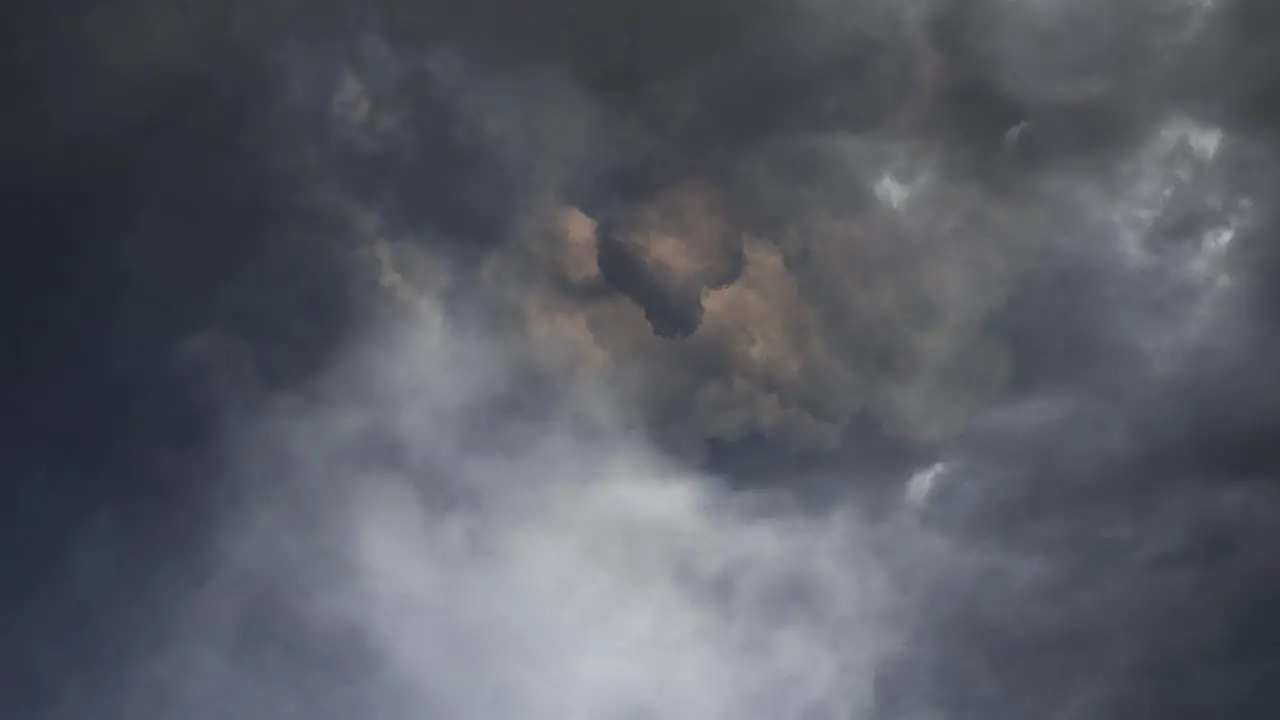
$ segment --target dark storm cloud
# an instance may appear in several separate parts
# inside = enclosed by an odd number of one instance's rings
[[[286,716],[619,717],[836,717],[856,706],[865,718],[1262,716],[1274,662],[1242,636],[1275,634],[1260,575],[1273,542],[1276,392],[1272,14],[1266,2],[950,2],[386,2],[61,6],[6,24],[15,86],[3,141],[6,230],[31,256],[7,265],[8,317],[18,330],[7,393],[12,536],[48,538],[14,554],[18,613],[2,632],[30,655],[0,665],[50,717]],[[837,485],[824,518],[724,490],[665,455],[704,457],[770,490]]]
[[[619,55],[610,80],[593,75],[602,60],[580,48],[579,34],[609,47],[620,29],[607,24],[582,26],[591,16],[584,8],[548,9],[544,21],[565,47],[510,42],[509,52],[528,54],[522,62],[500,63],[491,48],[449,43],[439,48],[370,45],[383,62],[354,66],[341,82],[340,114],[364,144],[384,143],[385,155],[430,173],[432,157],[405,159],[409,145],[390,140],[406,128],[432,127],[494,150],[515,184],[510,224],[486,267],[534,333],[587,348],[624,382],[648,388],[657,425],[679,422],[682,442],[763,434],[796,446],[830,447],[851,415],[865,408],[910,435],[943,433],[975,401],[1001,383],[1003,353],[981,334],[981,318],[999,302],[1030,231],[982,187],[944,174],[945,144],[907,136],[905,116],[930,102],[937,62],[923,40],[927,17],[909,7],[765,7],[759,20],[735,7],[733,23],[717,22],[715,7],[686,18],[673,9],[645,4],[637,21],[669,25],[672,32],[641,36],[663,50]],[[451,97],[455,113],[416,115],[410,88],[429,87]],[[426,231],[470,243],[494,244],[495,224],[467,238],[435,221]],[[374,206],[420,207],[414,183],[400,183],[394,200],[379,198]],[[558,236],[554,218],[567,212],[591,231]],[[506,187],[488,183],[479,194],[490,210],[504,206]],[[465,168],[449,164],[451,194],[474,188]],[[958,408],[928,407],[924,397],[935,388]],[[898,208],[919,184],[922,208]],[[565,258],[597,268],[555,268]],[[477,197],[470,194],[448,205],[467,208]],[[565,289],[566,273],[588,284]]]
[[[915,441],[947,436],[1040,360],[1011,359],[1010,343],[1044,331],[1024,322],[1007,337],[1001,321],[1026,314],[1009,302],[1091,302],[1096,265],[1123,285],[1103,247],[1128,232],[1114,217],[1086,219],[1100,204],[1058,193],[1106,194],[1129,181],[1155,186],[1166,181],[1130,174],[1174,172],[1143,145],[1179,114],[1205,106],[1204,87],[1181,84],[1196,58],[1221,62],[1223,11],[1209,5],[1125,3],[1091,6],[992,2],[927,4],[771,4],[679,10],[658,3],[615,8],[606,14],[573,4],[538,9],[533,27],[486,25],[489,16],[525,17],[515,9],[489,6],[446,16],[400,16],[401,33],[373,34],[340,84],[340,115],[376,156],[447,181],[448,193],[397,179],[380,161],[351,185],[356,193],[396,188],[371,203],[392,218],[425,210],[417,232],[492,249],[485,274],[523,319],[527,333],[615,374],[617,382],[639,386],[654,423],[682,443],[762,437],[796,449],[831,448],[861,414]],[[423,135],[479,150],[490,175],[473,176],[475,163],[421,149]],[[1039,280],[1076,274],[1080,299],[1033,289]],[[1082,338],[1082,355],[1099,342],[1131,347],[1122,328],[1117,335]],[[450,217],[471,207],[485,224],[460,225]],[[1136,197],[1113,212],[1158,212]],[[439,99],[424,109],[410,99],[423,91]],[[392,223],[387,231],[411,238],[415,229]]]
[[[945,459],[933,512],[959,550],[953,566],[929,576],[919,607],[921,625],[900,666],[886,669],[878,696],[885,717],[921,712],[948,717],[1113,717],[1254,707],[1268,664],[1234,637],[1271,627],[1245,589],[1271,546],[1271,490],[1237,481],[1275,472],[1259,442],[1274,424],[1263,358],[1272,356],[1265,265],[1248,259],[1269,255],[1271,138],[1252,129],[1260,92],[1237,75],[1241,5],[990,3],[938,5],[915,14],[883,8],[790,7],[757,27],[740,18],[701,40],[710,50],[677,44],[669,55],[614,55],[597,76],[576,56],[529,50],[543,69],[536,89],[490,95],[513,64],[457,49],[455,68],[471,66],[477,114],[507,143],[534,118],[531,144],[515,142],[516,166],[538,179],[527,211],[488,262],[480,280],[515,307],[516,325],[555,363],[611,377],[636,397],[665,446],[694,452],[707,439],[771,444],[791,452],[866,447],[860,420],[926,446]],[[806,472],[846,476],[857,460]],[[1204,618],[1196,606],[1223,608],[1229,619]]]

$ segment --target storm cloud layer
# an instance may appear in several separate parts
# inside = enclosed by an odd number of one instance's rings
[[[1276,705],[1276,533],[1277,327],[1275,10],[1254,0],[746,0],[170,3],[124,0],[7,11],[1,207],[14,255],[6,265],[5,547],[0,626],[0,705],[31,718],[797,718],[916,719],[1270,717]]]

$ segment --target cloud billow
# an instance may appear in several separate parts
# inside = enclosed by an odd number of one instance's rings
[[[23,619],[7,637],[39,662],[0,661],[0,686],[25,686],[33,717],[859,718],[1265,716],[1271,659],[1244,636],[1274,633],[1264,569],[1274,533],[1274,137],[1266,10],[1257,2],[860,1],[376,2],[190,4],[161,11],[139,0],[35,18],[53,61],[17,40],[11,49],[41,81],[17,85],[2,210],[37,259],[15,263],[12,454],[14,534],[39,538],[16,555],[41,581],[3,589]]]

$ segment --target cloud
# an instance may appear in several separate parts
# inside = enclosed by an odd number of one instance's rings
[[[1274,533],[1275,397],[1274,122],[1265,3],[821,2],[387,2],[336,7],[111,4],[66,28],[15,32],[14,50],[43,82],[17,82],[3,212],[38,260],[11,263],[15,344],[10,474],[31,479],[9,498],[19,577],[15,653],[0,669],[53,717],[776,717],[1164,717],[1191,709],[1255,717],[1271,660],[1239,638],[1272,633],[1265,568]],[[77,530],[100,512],[111,532]]]
[[[1058,260],[1044,251],[1046,217],[1062,204],[1032,176],[1015,195],[985,182],[968,161],[1020,172],[1004,139],[1012,127],[1023,127],[1031,156],[1077,145],[1071,118],[1095,100],[1034,94],[1079,65],[1056,44],[1022,42],[1035,35],[1022,26],[1065,27],[1058,4],[958,7],[867,3],[843,9],[815,3],[781,12],[775,31],[767,34],[751,14],[723,34],[706,34],[691,20],[680,51],[660,63],[641,53],[616,57],[632,79],[605,89],[571,45],[566,56],[512,46],[531,60],[519,69],[462,46],[395,59],[397,44],[383,46],[392,67],[423,67],[454,112],[453,127],[489,148],[514,181],[515,211],[507,230],[473,239],[489,249],[476,294],[504,299],[526,336],[552,344],[551,351],[575,367],[603,370],[635,394],[668,446],[697,454],[699,443],[761,437],[805,453],[839,446],[850,423],[867,416],[891,434],[919,443],[947,439],[1001,395],[1011,369],[1010,349],[994,328],[1025,273]],[[977,72],[1019,112],[971,132],[948,99],[977,82],[968,72]],[[1022,54],[1025,61],[941,72],[938,55],[979,49]],[[813,97],[854,98],[877,119],[866,122],[805,104]],[[1106,119],[1128,138],[1150,127],[1164,100],[1134,102],[1152,113]],[[915,68],[907,98],[871,92],[898,67]],[[989,136],[992,156],[975,159],[950,129]],[[1138,3],[1115,10],[1154,37],[1168,29],[1142,20],[1153,11]],[[572,34],[591,18],[559,5],[546,16]],[[1073,14],[1108,49],[1116,45],[1099,15]],[[765,59],[778,69],[761,74],[758,94],[737,96],[754,82],[740,74]],[[1118,79],[1125,64],[1098,50],[1099,74]],[[998,29],[989,41],[965,33],[973,22]],[[914,106],[930,122],[903,125],[901,114]],[[663,22],[665,6],[640,13],[645,22]],[[1203,11],[1188,7],[1167,19],[1175,25]],[[998,75],[1013,66],[1028,76],[1016,82]],[[757,121],[785,108],[789,121]],[[796,43],[835,34],[841,42]],[[714,24],[718,8],[708,6],[705,21]],[[349,69],[337,89],[352,87]],[[418,117],[407,107],[390,116]],[[378,202],[413,203],[396,195]]]
[[[346,680],[353,688],[384,681],[394,688],[380,701],[409,713],[479,720],[517,715],[533,718],[871,717],[877,667],[900,633],[885,559],[874,554],[888,537],[845,507],[807,512],[774,493],[743,494],[665,457],[619,417],[607,394],[582,386],[523,415],[495,416],[485,408],[499,401],[508,368],[487,344],[417,313],[384,340],[364,347],[334,371],[312,399],[285,404],[244,433],[234,483],[247,502],[222,518],[220,570],[209,601],[229,610],[226,621],[237,626],[264,595],[282,598],[278,611],[299,618],[321,637],[354,633],[376,657]],[[263,677],[261,686],[243,689],[246,699],[294,691]]]

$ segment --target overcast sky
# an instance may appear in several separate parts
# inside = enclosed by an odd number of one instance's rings
[[[337,718],[496,720],[971,720],[1270,717],[1280,705],[1275,553],[1280,550],[1280,380],[1280,257],[1275,242],[1280,96],[1273,44],[1280,13],[1262,0],[545,0],[101,1],[5,10],[0,212],[11,253],[3,264],[6,328],[0,612],[0,706],[17,719]]]

